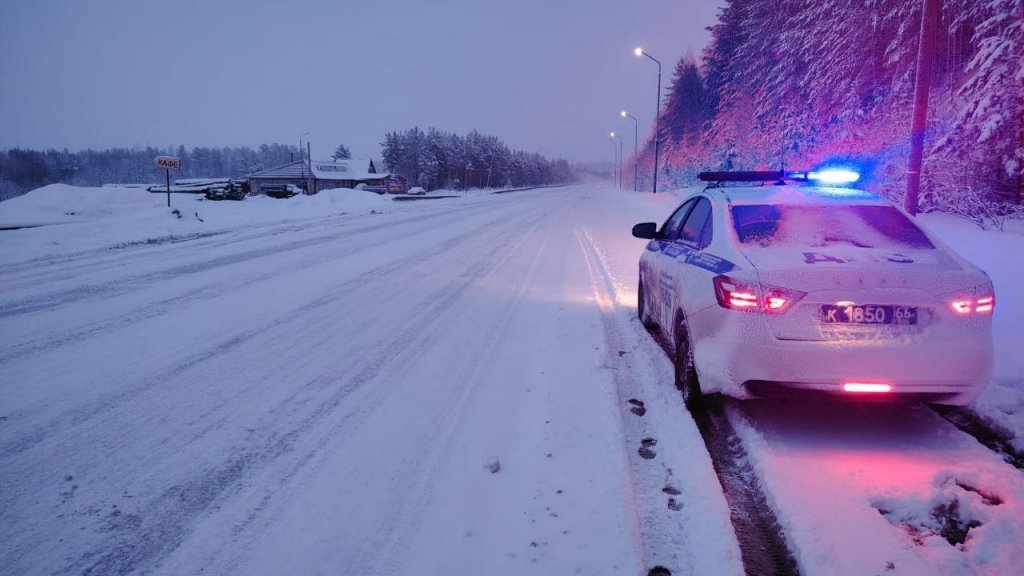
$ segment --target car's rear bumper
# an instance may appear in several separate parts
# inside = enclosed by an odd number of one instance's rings
[[[865,398],[876,394],[900,399],[952,404],[967,404],[974,400],[991,378],[993,359],[992,334],[965,333],[961,338],[927,339],[915,341],[878,340],[872,341],[802,341],[780,340],[770,334],[761,318],[754,314],[709,310],[704,318],[695,323],[695,359],[699,377],[706,392],[721,392],[738,397],[761,396],[800,396],[804,390],[807,396],[837,395]],[[843,391],[843,383],[888,383],[893,389],[888,393],[852,393]]]

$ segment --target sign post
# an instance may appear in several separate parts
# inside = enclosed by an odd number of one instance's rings
[[[167,156],[159,156],[154,159],[154,162],[157,168],[163,168],[165,172],[167,191],[167,206],[170,207],[170,193],[169,172],[171,169],[180,170],[181,161],[180,158]]]

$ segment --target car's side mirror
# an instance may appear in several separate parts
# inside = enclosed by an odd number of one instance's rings
[[[657,232],[657,224],[653,222],[643,222],[635,225],[632,229],[632,235],[637,238],[646,239],[655,239]]]

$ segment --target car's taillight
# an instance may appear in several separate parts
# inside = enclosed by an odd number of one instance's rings
[[[973,313],[980,315],[987,315],[993,312],[995,304],[995,298],[993,293],[976,299],[972,297],[957,297],[950,301],[950,308],[958,315],[963,316],[967,316]]]
[[[975,311],[978,314],[990,314],[994,311],[995,299],[994,295],[989,295],[978,299],[976,302]]]
[[[716,297],[720,306],[734,310],[761,312],[769,314],[782,314],[806,295],[806,293],[756,282],[742,281],[720,274],[713,279]]]
[[[892,387],[890,384],[882,383],[871,383],[850,382],[842,384],[842,388],[845,392],[852,393],[887,393],[892,391]]]
[[[958,314],[963,315],[967,315],[972,312],[974,304],[974,300],[970,298],[953,299],[950,304],[953,311]]]

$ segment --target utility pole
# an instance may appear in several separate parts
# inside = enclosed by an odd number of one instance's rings
[[[1018,166],[1016,182],[1016,204],[1020,205],[1024,204],[1024,167]],[[1020,149],[1024,150],[1024,95],[1019,100],[1022,105],[1018,108],[1019,112],[1018,123],[1018,142]]]
[[[923,149],[927,117],[929,86],[934,55],[935,38],[940,8],[940,0],[923,0],[921,27],[915,82],[914,102],[910,144],[910,150],[907,174],[907,186],[905,198],[905,210],[913,216],[918,213],[919,192],[923,157]]]

